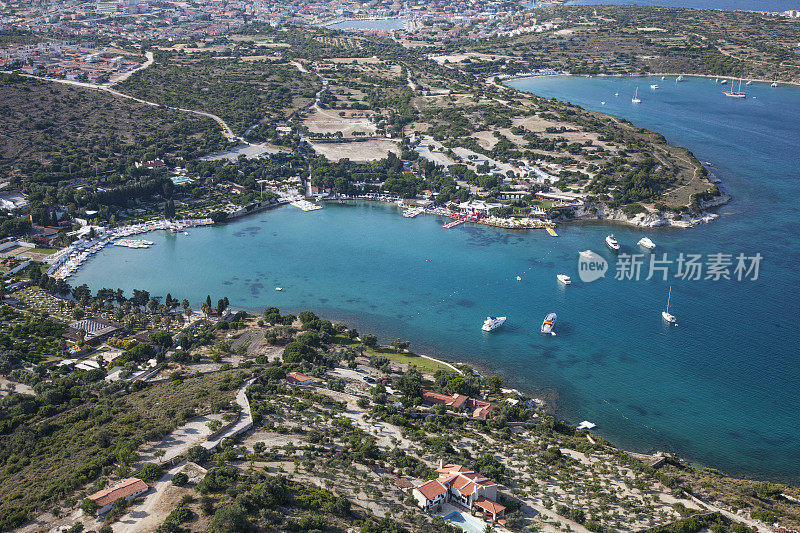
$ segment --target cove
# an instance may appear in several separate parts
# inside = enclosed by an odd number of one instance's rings
[[[755,86],[759,99],[726,103],[712,80],[694,79],[657,95],[645,94],[640,108],[628,106],[636,83],[643,89],[655,82],[644,79],[552,78],[512,82],[519,88],[597,108],[606,99],[605,111],[664,134],[671,142],[690,148],[702,161],[711,161],[734,201],[720,210],[720,220],[695,228],[654,230],[586,223],[559,225],[557,239],[541,231],[517,232],[467,224],[446,231],[439,216],[401,217],[396,207],[378,204],[327,204],[324,210],[303,212],[288,206],[217,226],[190,230],[190,237],[156,232],[143,237],[157,243],[146,251],[107,246],[69,282],[98,287],[143,288],[155,294],[189,298],[195,310],[208,293],[215,299],[228,295],[232,305],[258,312],[270,304],[292,313],[306,308],[379,335],[383,341],[406,338],[416,351],[472,363],[525,390],[556,390],[558,414],[575,423],[586,418],[598,424],[598,432],[619,446],[638,451],[665,450],[733,474],[800,482],[800,467],[794,457],[799,447],[797,413],[800,408],[800,362],[797,357],[799,293],[796,198],[800,184],[792,154],[797,154],[800,92],[795,88]],[[613,273],[590,284],[578,281],[578,250],[592,249],[614,263],[602,240],[613,230],[626,253],[638,252],[635,243],[646,234],[658,244],[657,253],[739,253],[764,255],[758,281],[614,280]],[[670,284],[678,327],[665,327],[660,316]],[[507,315],[506,325],[488,335],[479,330],[486,315]],[[558,313],[555,338],[539,334],[541,321],[549,311]],[[554,276],[566,272],[577,281],[570,287],[561,287]],[[614,92],[620,92],[620,101],[610,104]]]

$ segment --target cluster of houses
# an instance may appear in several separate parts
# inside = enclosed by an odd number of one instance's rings
[[[18,68],[25,74],[64,78],[70,80],[82,80],[95,81],[107,78],[111,73],[131,70],[139,64],[120,55],[110,58],[103,57],[92,42],[79,43],[68,41],[59,41],[15,46],[0,50],[0,67],[5,69]]]
[[[426,511],[432,512],[438,509],[443,503],[454,503],[479,513],[492,522],[504,523],[505,507],[498,502],[497,484],[484,476],[461,465],[452,464],[444,466],[440,461],[440,467],[435,471],[439,474],[437,478],[418,485],[412,490],[412,494],[420,507]]]

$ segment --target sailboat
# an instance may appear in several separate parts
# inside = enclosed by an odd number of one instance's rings
[[[638,98],[638,88],[637,86],[634,97],[632,99],[632,103],[641,103],[642,99]]]
[[[666,308],[662,313],[662,317],[666,322],[677,325],[675,316],[669,313],[669,309],[671,296],[671,286],[670,286]]]
[[[738,89],[734,91],[733,88],[733,84],[731,84],[731,90],[722,92],[727,96],[734,98],[747,98],[747,93],[741,91],[741,84],[742,80],[740,78]]]

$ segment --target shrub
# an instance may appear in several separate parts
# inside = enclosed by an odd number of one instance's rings
[[[244,508],[236,504],[229,504],[218,509],[214,514],[208,528],[209,533],[242,533],[250,531],[251,526],[247,518],[247,514]]]
[[[163,470],[161,466],[157,464],[153,463],[146,463],[142,468],[137,474],[138,478],[147,483],[152,483],[156,481],[161,478],[163,474]]]
[[[81,504],[81,510],[88,516],[96,516],[98,508],[96,502],[86,497]]]
[[[188,521],[192,519],[193,515],[192,511],[183,505],[179,505],[169,514],[165,521],[166,522],[171,522],[177,525]]]
[[[762,521],[766,523],[773,523],[777,520],[776,516],[772,513],[763,509],[756,509],[751,512],[751,518]]]
[[[207,461],[209,451],[201,446],[197,445],[190,448],[187,453],[187,460],[191,462],[200,463]]]
[[[172,484],[178,486],[183,486],[187,484],[188,482],[188,477],[185,473],[181,472],[179,472],[174,475],[172,479]]]

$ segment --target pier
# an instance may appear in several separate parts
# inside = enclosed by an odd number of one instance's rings
[[[443,227],[448,229],[459,225],[467,221],[466,220],[465,218],[460,218],[455,220],[444,225],[443,226]]]
[[[291,205],[300,209],[303,211],[311,211],[316,210],[323,209],[322,205],[312,203],[306,200],[299,200],[290,202]]]

